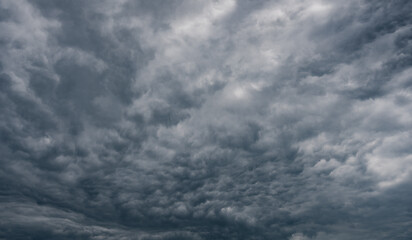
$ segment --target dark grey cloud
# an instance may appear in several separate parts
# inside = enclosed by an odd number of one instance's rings
[[[182,1],[18,1],[0,0],[0,7],[0,202],[0,239],[285,239],[289,240],[358,239],[409,239],[411,235],[412,211],[411,203],[412,159],[410,144],[412,137],[412,28],[412,3],[408,1],[321,1],[222,1],[204,2]]]

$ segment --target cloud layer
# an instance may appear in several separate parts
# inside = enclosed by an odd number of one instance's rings
[[[336,1],[309,0],[249,1],[52,1],[0,0],[0,181],[0,239],[285,239],[289,240],[408,239],[412,234],[412,147],[412,2],[407,0],[371,1],[364,0]]]

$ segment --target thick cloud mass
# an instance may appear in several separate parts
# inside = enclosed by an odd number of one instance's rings
[[[381,240],[385,239],[404,240],[412,237],[412,0],[361,1],[284,0],[272,1],[137,1],[133,0],[105,1],[0,0],[0,239],[192,239]]]

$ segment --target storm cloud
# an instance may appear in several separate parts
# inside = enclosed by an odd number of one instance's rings
[[[158,239],[271,239],[302,240],[411,239],[412,229],[412,1],[404,0],[361,1],[286,0],[268,1],[158,1],[144,0],[96,1],[0,0],[0,239]]]

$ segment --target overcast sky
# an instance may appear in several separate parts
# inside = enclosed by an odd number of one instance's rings
[[[198,240],[220,239],[351,240],[408,240],[412,234],[412,0],[344,0],[211,1],[59,0],[0,0],[0,239],[29,239]]]

